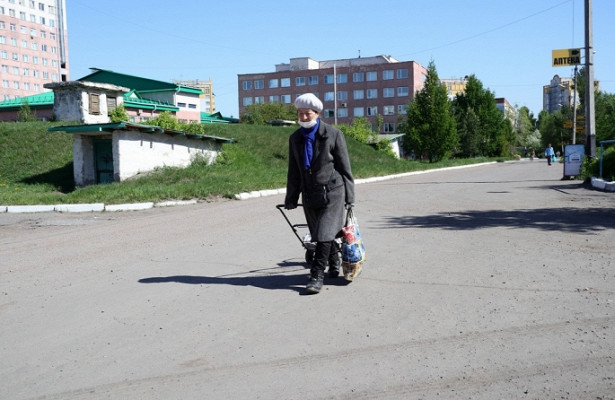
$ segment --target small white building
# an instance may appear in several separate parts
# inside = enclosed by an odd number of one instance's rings
[[[64,131],[73,134],[73,164],[75,185],[79,187],[94,184],[121,181],[163,166],[186,167],[198,157],[202,157],[210,164],[214,162],[224,143],[235,142],[230,139],[165,129],[155,126],[136,124],[127,122],[111,123],[108,114],[112,102],[122,98],[125,88],[113,85],[87,82],[67,82],[50,85],[55,94],[54,113],[59,119],[80,121],[86,124],[53,127],[48,131]]]
[[[109,122],[109,112],[118,106],[123,103],[123,95],[131,90],[127,88],[111,84],[82,81],[72,81],[68,82],[57,82],[44,84],[44,88],[53,89],[54,97],[53,114],[57,120],[68,121],[76,121],[88,124],[101,123],[105,123]]]

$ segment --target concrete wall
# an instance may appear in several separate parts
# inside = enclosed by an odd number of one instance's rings
[[[116,180],[124,180],[141,173],[151,171],[158,167],[166,166],[183,167],[190,165],[197,155],[203,156],[211,165],[214,161],[222,145],[213,141],[205,140],[189,139],[184,136],[173,136],[162,134],[151,134],[129,131],[116,131],[113,135],[114,163],[116,170]]]
[[[74,176],[76,186],[80,187],[96,183],[96,176],[94,154],[94,139],[112,139],[114,177],[114,181],[122,181],[163,166],[186,167],[198,156],[204,157],[210,165],[214,162],[221,148],[221,144],[211,140],[189,139],[184,136],[174,136],[163,134],[148,134],[135,131],[117,130],[111,135],[74,134],[73,148]]]
[[[75,185],[79,187],[94,184],[96,183],[95,172],[94,147],[93,144],[95,136],[81,135],[75,134],[73,140],[73,169]],[[103,137],[100,138],[110,138],[110,136]]]

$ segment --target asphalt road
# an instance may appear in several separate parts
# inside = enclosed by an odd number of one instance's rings
[[[15,214],[0,214],[0,399],[39,399],[615,399],[615,256],[615,194],[585,189],[578,181],[561,181],[562,166],[548,167],[544,161],[519,161],[429,173],[357,186],[356,210],[369,257],[362,274],[352,283],[327,279],[320,295],[303,295],[308,272],[304,263],[304,250],[275,205],[283,202],[282,194],[243,201],[229,200],[132,212]],[[297,223],[304,222],[300,209],[287,213]]]

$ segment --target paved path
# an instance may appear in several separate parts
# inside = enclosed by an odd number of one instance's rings
[[[307,276],[302,248],[275,206],[284,200],[281,195],[241,201],[227,201],[129,212],[14,214],[0,214],[0,399],[368,399],[615,399],[615,256],[615,198],[613,194],[583,189],[578,181],[561,181],[561,166],[548,167],[543,161],[523,161],[424,174],[357,186],[356,210],[370,257],[360,278],[347,286],[342,279],[326,280],[324,290],[316,296],[302,295]],[[288,214],[302,223],[300,209]]]

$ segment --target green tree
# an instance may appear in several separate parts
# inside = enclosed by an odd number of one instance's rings
[[[453,107],[455,114],[456,122],[467,120],[467,114],[471,108],[479,121],[478,129],[473,132],[478,135],[478,138],[468,138],[465,139],[480,143],[480,155],[487,156],[499,156],[505,154],[514,143],[514,139],[511,126],[504,116],[497,108],[494,95],[491,91],[483,88],[482,82],[473,75],[468,77],[464,93],[458,94],[453,102]]]
[[[466,158],[470,158],[475,157],[481,154],[480,143],[481,134],[480,133],[480,121],[473,109],[469,109],[465,114],[461,116],[457,122],[457,130],[459,138],[458,156]]]
[[[265,125],[269,122],[275,120],[288,120],[295,121],[297,118],[297,110],[294,104],[272,103],[265,103],[263,104],[254,104],[247,106],[243,115],[241,116],[240,121],[243,123],[261,125]]]
[[[615,94],[600,92],[596,94],[595,105],[595,121],[596,141],[598,145],[601,140],[611,140],[615,139]]]
[[[536,129],[536,124],[537,122],[533,115],[530,111],[528,107],[524,106],[518,109],[516,124],[514,128],[515,136],[515,145],[529,147],[528,142],[529,137],[533,134]]]
[[[116,123],[122,122],[124,121],[128,121],[129,118],[124,105],[123,103],[117,106],[109,112],[109,115],[111,122]]]
[[[432,60],[429,64],[427,78],[423,89],[417,93],[415,98],[407,107],[407,119],[401,123],[400,131],[406,134],[403,144],[406,154],[427,155],[429,161],[433,162],[448,158],[457,144],[457,136],[456,125],[451,110],[451,106],[447,96],[446,88],[440,84],[435,64]]]
[[[22,122],[30,122],[37,121],[37,116],[35,111],[32,111],[27,100],[22,103],[22,104],[18,111],[17,121]]]
[[[168,111],[164,111],[154,118],[147,121],[147,124],[150,125],[158,126],[165,129],[176,130],[180,130],[180,124],[176,117],[172,113]]]
[[[562,152],[564,146],[570,142],[571,136],[571,128],[564,128],[564,122],[570,120],[569,116],[564,115],[561,110],[556,111],[550,114],[543,110],[539,115],[538,124],[541,135],[541,145],[544,149],[548,144],[552,144],[554,151]]]

